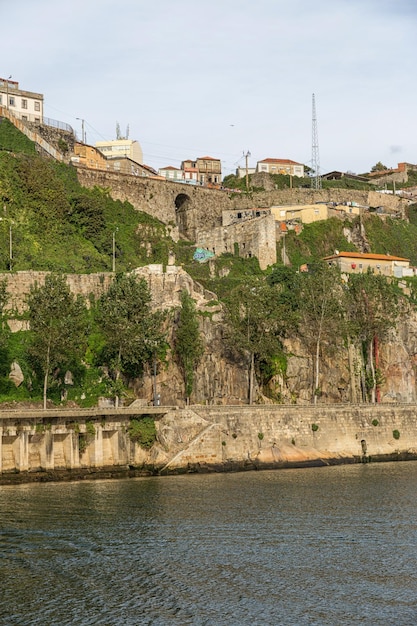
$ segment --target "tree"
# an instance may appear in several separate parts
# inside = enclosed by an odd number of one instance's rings
[[[132,377],[142,374],[144,365],[156,356],[162,355],[166,345],[165,337],[162,327],[165,313],[151,310],[151,295],[146,281],[142,278],[138,279],[134,274],[125,274],[121,273],[116,275],[114,280],[106,293],[102,294],[97,305],[96,319],[103,336],[105,346],[104,351],[105,357],[112,372],[113,380],[118,390],[116,394],[116,405],[118,402],[121,373]]]
[[[7,374],[10,365],[8,352],[10,332],[6,319],[6,308],[9,297],[7,291],[7,279],[5,278],[0,281],[0,374]]]
[[[87,329],[85,304],[81,297],[74,298],[70,291],[65,276],[58,274],[48,274],[45,278],[45,282],[43,286],[34,285],[31,289],[27,300],[29,311],[29,317],[31,337],[30,353],[41,372],[43,377],[43,408],[46,409],[47,394],[49,378],[55,370],[71,362],[80,360],[86,345],[86,333]]]
[[[320,363],[323,350],[333,348],[342,335],[341,312],[341,291],[340,274],[336,268],[320,263],[309,268],[309,272],[300,274],[300,320],[299,333],[304,340],[312,358],[313,370],[313,402],[317,404],[317,398],[320,391]]]
[[[379,400],[379,342],[385,339],[390,329],[396,325],[402,313],[402,305],[403,301],[395,284],[390,281],[384,276],[373,273],[370,269],[365,274],[350,274],[345,293],[346,327],[349,340],[354,342],[357,346],[363,348],[360,352],[362,357],[361,372],[361,378],[363,401],[369,391],[372,404]]]
[[[263,279],[252,279],[234,289],[227,299],[226,304],[225,319],[227,327],[227,333],[226,337],[230,346],[240,352],[248,354],[249,404],[253,404],[253,390],[255,373],[260,373],[261,364],[275,356],[282,353],[282,339],[292,319],[291,309],[284,300],[281,287],[278,283],[269,285]]]
[[[371,168],[371,172],[385,171],[388,170],[387,166],[386,166],[380,161],[379,161]]]
[[[183,290],[181,294],[181,306],[178,312],[177,324],[175,332],[174,347],[175,353],[183,374],[185,386],[186,401],[188,405],[190,397],[193,390],[195,369],[198,362],[204,352],[204,345],[200,334],[198,316],[194,301],[186,290]]]

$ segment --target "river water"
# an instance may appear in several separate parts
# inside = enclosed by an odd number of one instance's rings
[[[417,625],[417,462],[407,462],[225,474],[64,483],[0,486],[0,624],[7,626],[153,625],[157,626],[286,625]]]

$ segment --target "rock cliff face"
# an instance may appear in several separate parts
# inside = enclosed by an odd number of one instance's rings
[[[147,281],[152,294],[154,305],[159,308],[174,309],[179,306],[181,291],[185,288],[195,301],[199,314],[200,327],[205,346],[204,354],[196,369],[194,390],[191,399],[192,403],[206,405],[242,405],[248,403],[248,358],[238,355],[230,349],[225,341],[222,309],[214,294],[206,290],[179,267],[169,265],[164,272],[162,266],[155,265],[137,269],[136,273]],[[406,320],[400,323],[391,333],[387,341],[380,343],[380,370],[382,375],[381,398],[382,403],[403,402],[415,402],[417,397],[416,373],[417,369],[417,312],[410,312]],[[295,403],[310,403],[312,398],[312,359],[299,339],[286,339],[287,366],[285,372],[273,377],[264,395],[255,387],[255,403],[266,404],[274,402]],[[358,402],[362,401],[358,369],[359,355],[341,344],[333,355],[322,354],[319,404]],[[161,404],[184,406],[185,400],[183,376],[178,366],[173,359],[169,358],[167,364],[158,364],[156,380],[151,367],[142,379],[132,383],[136,396],[147,403],[152,402],[155,381]],[[25,297],[34,281],[43,283],[44,273],[36,272],[20,272],[6,276],[13,308],[21,313],[25,307]],[[69,285],[73,293],[87,295],[93,292],[96,298],[112,279],[111,273],[80,276],[68,276]],[[12,320],[9,325],[15,330],[21,327]]]

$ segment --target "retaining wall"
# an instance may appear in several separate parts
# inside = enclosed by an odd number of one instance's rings
[[[5,483],[39,480],[57,480],[90,477],[256,469],[312,466],[373,461],[417,459],[417,405],[383,407],[346,405],[334,407],[266,406],[250,407],[212,407],[195,406],[182,410],[171,407],[152,407],[105,410],[3,412],[0,416],[0,482]],[[129,423],[132,418],[140,419],[145,414],[153,414],[156,421],[157,440],[150,450],[143,449],[129,438]]]

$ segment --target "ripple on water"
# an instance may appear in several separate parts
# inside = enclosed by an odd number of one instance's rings
[[[397,626],[414,624],[417,613],[417,576],[414,566],[417,554],[417,526],[415,514],[417,463],[405,463],[221,475],[195,476],[4,487],[0,488],[0,571],[2,578],[0,601],[0,623],[8,626],[91,625],[214,626],[229,625],[305,625],[368,624],[385,626],[395,622]]]

